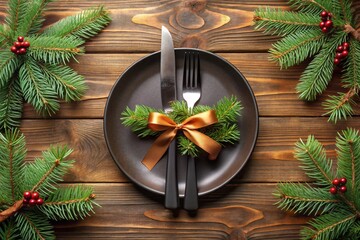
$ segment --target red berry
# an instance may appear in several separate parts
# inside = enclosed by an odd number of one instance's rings
[[[340,184],[340,180],[336,178],[332,181],[332,183],[334,186],[338,186]]]
[[[325,27],[325,22],[323,20],[321,23],[320,21],[319,27],[321,28]]]
[[[27,52],[26,48],[20,48],[19,53],[20,54],[25,54]]]
[[[36,202],[37,205],[42,205],[44,202],[45,201],[41,198],[38,198]]]
[[[24,37],[20,36],[17,38],[19,42],[23,42],[24,41]]]
[[[22,47],[27,48],[30,46],[30,43],[27,41],[23,42],[22,43]]]
[[[345,193],[347,190],[346,186],[341,186],[339,190],[340,192]]]
[[[328,32],[328,28],[327,27],[323,27],[322,30],[323,33],[327,33]]]
[[[343,57],[342,53],[336,53],[336,54],[335,58],[340,59]]]
[[[340,184],[345,185],[347,181],[347,179],[346,178],[342,178],[338,181],[340,181]]]
[[[17,49],[15,46],[13,46],[10,48],[11,52],[16,53]]]
[[[17,42],[19,41],[15,42],[14,41],[14,45],[16,48],[20,48],[21,46],[21,42]]]
[[[330,20],[333,16],[332,13],[328,12],[328,17]]]
[[[350,47],[350,44],[347,42],[345,42],[341,45],[345,48],[345,47],[348,48]]]
[[[36,205],[36,200],[34,199],[30,199],[29,201],[29,205],[33,206]]]
[[[37,192],[33,192],[31,198],[32,199],[36,200],[39,199],[39,193]]]
[[[333,22],[330,20],[329,20],[325,22],[325,27],[330,28],[333,26]]]
[[[331,195],[332,194],[336,194],[337,192],[337,188],[335,187],[331,187],[330,190]]]
[[[327,18],[328,16],[328,12],[324,11],[322,11],[320,15],[322,18]]]
[[[23,200],[23,204],[25,204],[25,205],[29,203],[29,200],[24,198]]]
[[[334,60],[334,64],[337,65],[340,63],[340,59],[336,58]]]
[[[31,199],[32,193],[29,191],[27,191],[23,193],[24,200],[25,199],[29,199],[27,200]]]
[[[16,53],[18,56],[20,54],[20,50],[17,50]]]
[[[343,58],[347,57],[349,53],[347,53],[349,52],[345,50],[342,52],[342,56]]]
[[[339,47],[338,45],[337,52],[341,52],[340,53],[344,50],[344,48],[341,44]]]

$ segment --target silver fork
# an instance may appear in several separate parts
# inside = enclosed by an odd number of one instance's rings
[[[183,98],[187,103],[188,108],[191,113],[193,108],[201,96],[201,90],[200,67],[200,61],[199,54],[195,52],[185,52],[184,62],[183,85]],[[198,193],[196,171],[195,161],[194,157],[188,157],[186,181],[184,200],[184,209],[189,211],[193,211],[198,209]]]

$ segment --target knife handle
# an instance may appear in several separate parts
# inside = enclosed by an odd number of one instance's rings
[[[175,209],[179,208],[179,201],[178,186],[177,175],[176,148],[176,139],[174,139],[170,144],[170,145],[167,152],[167,167],[166,172],[165,193],[165,208],[170,209]]]
[[[187,170],[186,183],[184,199],[184,209],[190,211],[194,211],[198,209],[198,192],[197,183],[196,168],[195,161],[194,157],[188,157],[187,166]]]

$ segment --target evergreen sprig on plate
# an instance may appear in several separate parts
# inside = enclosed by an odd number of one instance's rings
[[[283,210],[290,211],[300,214],[315,216],[315,218],[309,222],[309,226],[304,227],[301,232],[302,239],[321,240],[335,240],[339,239],[354,240],[359,239],[360,227],[360,138],[359,131],[349,128],[339,133],[336,139],[337,165],[336,171],[334,171],[333,161],[327,157],[325,149],[321,143],[313,136],[309,136],[306,141],[300,140],[296,143],[295,156],[301,163],[301,167],[309,177],[313,180],[312,184],[292,183],[279,183],[275,195],[280,199],[277,203],[278,207]]]
[[[212,107],[203,105],[196,105],[190,113],[189,109],[185,101],[176,101],[172,102],[171,106],[173,110],[169,115],[175,122],[179,124],[189,117],[193,115],[213,109],[215,110],[218,121],[219,122],[201,130],[207,135],[216,141],[221,144],[235,144],[240,138],[240,132],[238,126],[238,118],[241,114],[242,106],[235,96],[230,97],[224,97]],[[141,138],[152,136],[157,136],[161,133],[150,130],[148,127],[148,117],[151,112],[165,113],[162,110],[143,105],[137,105],[134,110],[133,110],[128,107],[122,112],[121,122]],[[193,143],[183,135],[177,135],[179,152],[183,155],[190,155],[194,157],[198,156],[201,150]]]
[[[282,68],[287,68],[298,64],[310,58],[311,60],[301,77],[296,89],[300,99],[308,101],[313,101],[317,99],[318,95],[322,94],[326,89],[333,76],[334,72],[338,66],[342,68],[342,83],[346,91],[338,93],[328,98],[323,104],[330,121],[336,122],[341,119],[345,119],[353,114],[353,109],[360,90],[360,29],[355,29],[356,23],[351,10],[352,0],[288,0],[291,10],[287,11],[267,7],[256,9],[254,19],[256,29],[264,29],[266,34],[275,34],[284,38],[275,43],[269,51],[271,55],[270,60],[274,61]],[[343,46],[344,42],[348,45],[344,53]]]
[[[87,88],[83,77],[66,65],[70,60],[85,52],[83,45],[87,39],[96,35],[110,22],[109,13],[101,6],[89,9],[72,16],[67,17],[43,29],[44,13],[48,4],[52,0],[9,0],[5,23],[0,24],[0,131],[18,126],[22,115],[23,101],[30,103],[39,114],[52,115],[59,110],[59,98],[65,100],[66,102],[80,100]]]
[[[94,205],[97,205],[94,201],[95,196],[91,187],[76,185],[64,187],[59,187],[58,182],[63,181],[63,177],[73,165],[74,161],[67,159],[73,151],[65,146],[54,146],[43,152],[43,156],[32,162],[25,163],[26,151],[26,145],[24,136],[17,130],[5,130],[4,134],[0,134],[0,239],[55,239],[54,231],[50,220],[73,220],[82,219],[92,213]]]

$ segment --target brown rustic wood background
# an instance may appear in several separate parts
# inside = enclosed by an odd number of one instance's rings
[[[298,100],[295,87],[306,64],[281,71],[275,64],[268,61],[267,49],[278,39],[274,36],[268,36],[254,30],[252,25],[253,11],[260,6],[287,8],[287,1],[205,0],[59,0],[49,4],[46,24],[50,24],[62,18],[94,5],[103,4],[109,9],[113,20],[103,32],[85,45],[87,54],[78,58],[79,63],[70,63],[79,73],[85,76],[89,89],[82,101],[77,103],[62,103],[60,112],[51,118],[40,118],[29,105],[25,106],[21,129],[26,137],[29,151],[26,159],[31,160],[52,144],[68,144],[75,150],[72,156],[76,161],[76,165],[67,176],[65,184],[76,183],[88,184],[94,187],[101,208],[96,208],[96,214],[82,221],[55,223],[57,239],[250,239],[254,240],[277,239],[299,239],[299,230],[309,218],[281,212],[273,205],[276,201],[272,194],[278,181],[304,182],[309,180],[302,172],[293,156],[294,143],[300,138],[304,138],[313,133],[327,148],[331,157],[335,157],[334,144],[335,133],[349,126],[360,128],[359,116],[336,124],[328,123],[321,105],[325,97],[320,97],[318,102],[308,103]],[[215,192],[200,198],[200,209],[196,217],[190,217],[183,210],[176,219],[163,206],[161,197],[139,189],[117,168],[107,149],[103,134],[103,112],[109,91],[119,76],[130,64],[149,53],[160,50],[160,25],[166,25],[173,34],[175,47],[195,47],[215,52],[234,64],[247,78],[256,95],[260,114],[260,128],[258,141],[254,153],[243,171],[224,187]],[[338,75],[326,94],[341,91]],[[4,20],[7,1],[0,0],[0,21]],[[360,1],[355,1],[354,8],[360,10]]]

